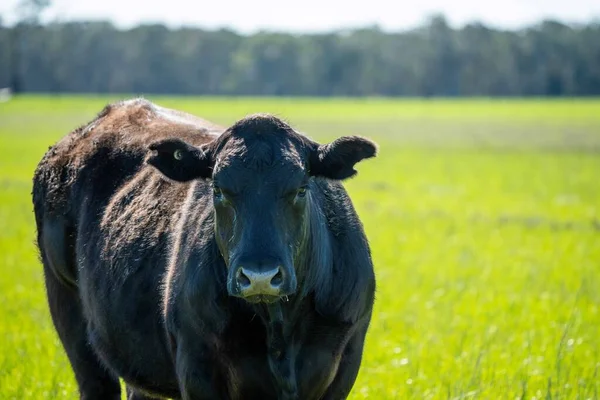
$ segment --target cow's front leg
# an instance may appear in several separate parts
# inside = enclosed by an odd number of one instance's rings
[[[344,323],[322,320],[317,329],[328,333],[327,334],[311,337],[303,346],[297,360],[297,371],[300,395],[304,399],[333,399],[338,400],[345,399],[353,385],[360,366],[364,338],[366,327],[363,322],[358,324]]]
[[[335,400],[346,399],[349,395],[354,385],[361,365],[365,336],[369,326],[365,325],[360,328],[348,342],[342,355],[335,377],[329,386],[326,392],[322,398],[324,400]]]
[[[215,400],[227,398],[226,385],[219,385],[219,369],[210,359],[208,345],[201,343],[189,343],[192,341],[178,340],[174,347],[176,372],[179,384],[182,400],[201,400],[208,399]]]

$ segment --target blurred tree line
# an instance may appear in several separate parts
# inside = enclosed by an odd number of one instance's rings
[[[521,30],[510,31],[493,29],[474,22],[457,30],[450,27],[443,16],[436,15],[417,29],[396,33],[385,32],[375,27],[320,34],[261,33],[241,35],[229,30],[210,31],[193,28],[169,29],[161,25],[144,25],[122,31],[107,22],[82,22],[42,24],[25,20],[12,27],[0,26],[0,87],[12,86],[16,91],[33,92],[130,93],[181,94],[354,96],[374,95],[385,96],[579,96],[600,94],[600,22],[572,26],[548,20]]]

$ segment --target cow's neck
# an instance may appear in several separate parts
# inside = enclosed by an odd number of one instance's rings
[[[289,339],[288,332],[285,332],[287,324],[284,321],[284,307],[282,302],[277,302],[265,306],[266,310],[264,319],[267,329],[268,362],[272,374],[278,386],[278,399],[297,399],[297,384],[294,365],[296,356],[293,344]]]

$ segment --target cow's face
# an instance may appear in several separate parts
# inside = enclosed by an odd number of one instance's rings
[[[228,270],[227,288],[229,295],[241,297],[251,302],[271,302],[295,292],[299,279],[295,265],[304,250],[309,234],[309,220],[316,188],[311,182],[312,177],[319,176],[331,179],[345,179],[355,174],[354,166],[358,161],[375,155],[375,144],[361,137],[344,137],[326,145],[319,145],[298,134],[283,122],[272,116],[250,116],[238,122],[212,143],[197,148],[178,140],[161,141],[149,147],[157,152],[147,160],[169,178],[179,181],[202,178],[211,180],[211,194],[215,212],[215,239]]]

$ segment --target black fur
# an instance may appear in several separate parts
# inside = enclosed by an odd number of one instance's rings
[[[358,374],[374,301],[375,281],[368,242],[350,199],[339,180],[355,175],[354,164],[376,154],[376,145],[364,138],[346,137],[325,145],[315,143],[275,117],[264,115],[249,116],[225,130],[201,119],[138,99],[106,107],[89,125],[72,132],[47,152],[35,172],[33,195],[40,253],[44,268],[48,299],[53,321],[74,370],[82,398],[119,398],[118,377],[125,379],[130,398],[162,397],[192,399],[346,399]],[[285,297],[256,302],[236,296],[232,274],[240,264],[277,262],[284,267]]]

